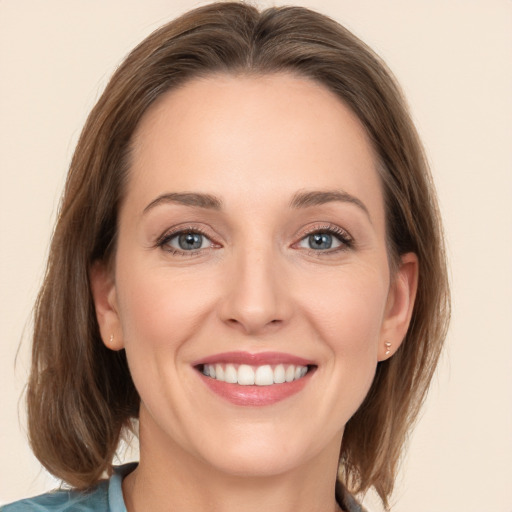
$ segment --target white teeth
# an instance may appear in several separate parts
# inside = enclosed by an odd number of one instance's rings
[[[281,365],[277,365],[274,371],[274,383],[278,384],[280,383],[284,383],[286,379],[285,378],[285,371],[284,366],[280,364]]]
[[[255,382],[255,373],[251,366],[245,365],[240,365],[238,369],[238,383],[242,385],[253,385]]]
[[[255,384],[262,386],[272,385],[274,382],[274,373],[270,365],[265,365],[257,368],[255,375]]]
[[[254,367],[243,364],[237,367],[233,364],[214,364],[216,365],[205,364],[203,367],[203,374],[217,380],[233,384],[267,386],[274,384],[280,384],[297,380],[304,377],[308,372],[308,366],[301,366],[289,365],[285,368],[284,364],[278,364],[274,368],[270,365],[265,365]]]
[[[291,365],[286,369],[285,378],[286,382],[290,382],[294,380],[295,376],[295,367]]]
[[[224,376],[225,382],[230,383],[236,383],[238,382],[237,371],[233,364],[228,364],[225,369]]]

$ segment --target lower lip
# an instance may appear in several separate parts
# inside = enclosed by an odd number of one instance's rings
[[[265,386],[232,384],[217,380],[199,373],[199,375],[210,390],[233,404],[241,406],[262,406],[271,405],[286,399],[300,392],[308,383],[313,372],[310,370],[305,376],[297,380],[287,383],[276,384]]]

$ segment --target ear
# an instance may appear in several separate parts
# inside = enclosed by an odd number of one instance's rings
[[[418,282],[419,265],[417,256],[413,253],[407,253],[401,256],[398,269],[392,277],[388,297],[385,316],[382,327],[378,353],[378,361],[386,360],[394,354],[401,344],[406,335],[413,311]]]
[[[96,311],[96,315],[103,343],[109,348],[114,351],[121,350],[124,346],[121,324],[118,311],[115,280],[112,271],[103,262],[95,262],[90,269],[89,276],[90,284]]]

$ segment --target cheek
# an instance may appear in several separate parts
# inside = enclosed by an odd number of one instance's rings
[[[119,310],[123,333],[123,337],[127,350],[132,350],[134,344],[143,343],[148,347],[159,343],[172,324],[172,319],[168,317],[167,311],[173,312],[173,304],[172,295],[167,291],[166,297],[161,294],[159,289],[155,290],[154,284],[150,276],[139,275],[135,269],[129,276],[124,276],[122,271],[118,273],[117,287]]]
[[[149,346],[173,349],[199,329],[206,314],[207,306],[211,300],[200,277],[189,271],[180,276],[179,272],[170,273],[165,268],[157,269],[145,269],[139,270],[134,266],[126,269],[125,276],[120,268],[118,275],[118,302],[123,331],[124,340],[128,347],[132,343],[142,342]]]
[[[309,290],[309,294],[302,292],[302,307],[304,312],[329,344],[333,350],[347,353],[363,354],[374,348],[378,342],[386,305],[388,282],[385,274],[379,273],[372,269],[362,270],[357,272],[347,268],[331,274],[323,281],[323,286],[316,286]]]
[[[142,401],[150,412],[151,418],[160,418],[157,423],[173,425],[174,432],[179,432],[179,413],[173,409],[172,413],[165,405],[171,403],[176,404],[181,402],[180,390],[187,386],[186,367],[180,363],[190,355],[190,343],[207,324],[212,302],[211,292],[205,291],[204,276],[189,270],[181,272],[171,271],[164,266],[150,268],[147,264],[138,266],[132,262],[125,261],[119,264],[116,270],[117,292],[123,339],[131,375]]]
[[[378,273],[372,270],[357,272],[352,272],[348,270],[330,276],[321,292],[316,288],[307,301],[304,300],[302,309],[310,324],[314,326],[314,331],[328,351],[328,364],[337,381],[338,390],[347,400],[342,401],[350,407],[349,416],[355,411],[364,398],[373,380],[378,360],[378,352],[389,284],[386,272]]]

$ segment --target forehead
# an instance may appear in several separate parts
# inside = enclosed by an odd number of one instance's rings
[[[131,172],[127,195],[146,204],[155,196],[164,192],[197,190],[222,196],[269,198],[274,195],[288,199],[297,189],[342,189],[380,207],[382,203],[380,185],[373,148],[357,116],[333,93],[315,81],[286,74],[258,76],[216,75],[191,81],[161,97],[143,117],[134,135]]]

